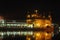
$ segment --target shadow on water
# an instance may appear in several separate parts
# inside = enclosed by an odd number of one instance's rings
[[[19,35],[14,36],[10,35],[11,36],[7,36],[2,39],[5,40],[26,40],[26,36],[17,36]]]
[[[60,32],[59,34],[54,36],[52,39],[55,40],[60,40]]]

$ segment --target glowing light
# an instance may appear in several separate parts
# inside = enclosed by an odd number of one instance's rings
[[[38,11],[39,10],[35,10],[36,14]]]
[[[36,36],[39,36],[41,34],[36,34]]]
[[[49,34],[45,33],[46,36],[49,36],[47,35]]]
[[[30,15],[28,15],[27,18],[30,18]]]
[[[34,18],[39,16],[36,14],[32,14],[32,18],[33,16]]]
[[[49,24],[45,24],[46,28]]]
[[[40,37],[41,36],[40,33],[36,33],[36,35],[35,33],[36,37]]]
[[[35,25],[40,27],[40,24],[38,23]]]
[[[60,30],[59,31],[60,33]]]

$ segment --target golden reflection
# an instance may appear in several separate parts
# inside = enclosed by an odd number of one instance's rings
[[[30,40],[32,39],[28,36],[30,35],[27,35],[26,40]]]
[[[51,34],[52,35],[51,33],[43,32],[34,32],[33,38],[34,36],[35,40],[51,40],[51,36],[52,38]]]

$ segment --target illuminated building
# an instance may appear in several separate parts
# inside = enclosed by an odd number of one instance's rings
[[[37,31],[33,33],[35,34],[32,36],[35,36],[35,40],[51,40],[54,28],[52,25],[52,21],[51,14],[50,16],[49,14],[47,19],[44,15],[42,16],[40,16],[37,11],[39,10],[35,10],[35,13],[33,13],[27,16],[27,22],[28,24],[32,23],[33,24],[33,28],[37,29],[35,28],[37,28],[38,31],[38,28],[41,29],[38,33]],[[42,30],[43,30],[43,31],[42,32]]]
[[[1,30],[1,32],[0,32],[0,37],[2,37],[3,38],[4,35],[8,35],[9,36],[9,35],[14,35],[15,36],[15,35],[20,35],[23,36],[23,35],[26,36],[26,40],[31,40],[31,39],[34,39],[34,40],[51,40],[52,39],[52,35],[54,30],[54,27],[51,25],[52,24],[52,19],[50,15],[48,15],[48,18],[46,18],[45,16],[40,16],[40,14],[37,11],[39,10],[35,10],[35,12],[33,14],[29,14],[27,15],[27,19],[25,20],[25,22],[22,22],[22,21],[16,21],[16,20],[8,21],[8,20],[5,20],[2,18],[0,19],[1,22],[0,22],[0,28],[3,29],[3,30]],[[2,21],[1,19],[3,19]],[[4,29],[6,29],[4,30]],[[7,31],[6,31],[7,30]],[[16,31],[17,30],[17,31]],[[31,38],[32,37],[32,38]]]

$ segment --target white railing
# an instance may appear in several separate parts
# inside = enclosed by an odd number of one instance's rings
[[[26,28],[24,27],[29,28],[33,28],[33,24],[17,24],[13,23],[15,24],[11,23],[6,23],[8,24],[4,23],[0,23],[0,27],[9,27],[7,28],[16,27],[24,28],[22,27]]]

